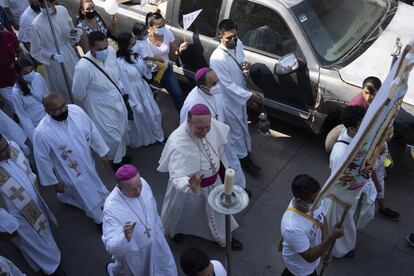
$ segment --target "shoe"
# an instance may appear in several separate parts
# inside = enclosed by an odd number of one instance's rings
[[[414,247],[414,233],[409,234],[406,238],[407,240],[407,241],[409,244],[410,245],[413,247]]]
[[[252,195],[252,192],[249,190],[245,188],[244,189],[244,190],[247,194],[249,198],[250,199]]]
[[[348,252],[344,257],[345,258],[347,258],[351,259],[355,257],[355,253],[354,250],[352,250]]]
[[[232,238],[231,243],[231,249],[234,251],[241,251],[243,248],[243,244],[239,241],[234,238]]]
[[[251,159],[249,155],[242,159],[240,159],[240,163],[242,167],[242,169],[251,175],[255,177],[258,177],[260,174],[262,170],[262,168],[255,164]]]
[[[397,212],[389,208],[380,208],[379,211],[380,214],[391,220],[398,221],[400,217],[400,214]]]
[[[59,265],[55,271],[55,273],[54,271],[51,275],[50,273],[50,276],[67,276],[66,272],[62,269],[60,265]]]
[[[180,244],[184,242],[184,235],[182,234],[177,234],[173,236],[172,239],[173,241]]]

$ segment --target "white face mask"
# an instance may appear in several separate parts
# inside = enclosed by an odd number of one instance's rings
[[[210,88],[209,93],[213,95],[218,94],[221,92],[221,89],[219,84],[218,83],[216,84],[212,87]]]

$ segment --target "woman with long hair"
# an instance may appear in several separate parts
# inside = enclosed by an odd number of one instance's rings
[[[169,54],[172,53],[178,57],[182,53],[187,49],[189,43],[183,42],[178,46],[175,41],[175,37],[171,31],[165,27],[165,20],[159,12],[147,13],[146,21],[148,28],[148,36],[147,40],[154,57],[161,58],[164,60],[164,64],[169,65],[161,81],[162,86],[165,87],[173,98],[176,109],[180,111],[184,101],[183,93],[175,74],[172,66],[169,62]]]
[[[135,148],[152,144],[156,142],[162,142],[164,139],[164,134],[161,125],[161,114],[158,106],[154,99],[152,91],[148,84],[144,78],[151,79],[151,72],[144,60],[137,54],[132,51],[136,41],[134,36],[129,33],[122,33],[117,36],[117,41],[119,49],[117,51],[118,62],[120,74],[120,79],[125,92],[129,97],[128,101],[130,106],[133,111],[133,120],[129,121],[130,125],[129,135],[129,146]]]
[[[110,38],[108,41],[112,47],[113,45],[114,47],[111,32],[114,30],[117,19],[114,15],[111,18],[111,22],[106,22],[100,14],[96,11],[95,6],[92,0],[81,0],[79,6],[77,26],[79,28],[83,31],[79,44],[85,54],[89,49],[87,38],[87,34],[93,31],[99,31],[105,34],[106,38]]]
[[[29,56],[25,56],[20,58],[15,62],[16,82],[12,90],[12,98],[16,113],[25,132],[32,143],[33,133],[35,128],[45,115],[45,111],[42,102],[43,97],[48,93],[48,88],[44,79],[40,74],[34,71],[34,66],[33,62]]]

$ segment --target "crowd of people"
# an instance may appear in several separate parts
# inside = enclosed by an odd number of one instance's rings
[[[14,243],[34,271],[41,271],[47,275],[66,275],[61,266],[61,253],[51,230],[51,224],[57,221],[38,189],[39,184],[44,187],[52,186],[59,201],[79,208],[98,225],[102,227],[102,241],[112,257],[106,268],[108,275],[177,275],[177,266],[165,236],[181,244],[187,235],[195,235],[224,247],[226,243],[224,216],[211,208],[206,199],[215,186],[223,184],[225,168],[234,168],[235,183],[247,191],[245,173],[258,177],[262,169],[251,159],[251,141],[248,128],[247,102],[261,103],[264,96],[247,88],[246,81],[250,63],[245,60],[243,43],[238,39],[237,26],[228,18],[218,24],[220,43],[210,58],[210,67],[199,68],[194,77],[196,85],[185,98],[169,60],[169,55],[179,56],[187,50],[188,43],[176,43],[173,33],[165,27],[165,20],[159,12],[148,13],[145,24],[135,23],[129,32],[115,33],[117,19],[114,15],[108,23],[96,10],[92,0],[81,0],[76,25],[72,20],[67,9],[55,0],[0,0],[0,176],[0,194],[3,202],[0,209],[0,239]],[[368,177],[360,196],[342,225],[338,225],[339,203],[329,197],[310,214],[310,208],[322,186],[312,177],[301,173],[292,182],[293,199],[282,218],[281,229],[283,238],[281,249],[286,268],[282,275],[315,275],[321,258],[334,243],[333,257],[353,257],[357,230],[372,219],[377,201],[380,214],[394,220],[399,220],[399,214],[385,205],[384,190],[385,169],[392,162],[385,143],[374,172]],[[156,143],[165,144],[157,170],[170,175],[160,215],[149,183],[143,179],[127,154],[127,147],[136,148]],[[377,78],[371,77],[364,82],[362,91],[343,112],[343,129],[331,153],[330,168],[334,169],[357,131],[367,108],[381,85]],[[227,275],[224,266],[197,248],[188,248],[182,252],[180,260],[182,271],[189,276]],[[168,91],[180,116],[180,125],[166,139],[161,122],[161,113],[153,92],[160,87]],[[98,175],[95,162],[98,158],[102,167],[112,166],[117,186],[110,192]],[[0,274],[23,275],[10,261],[0,256]],[[235,238],[231,239],[231,250],[243,250],[243,243]],[[231,217],[231,232],[238,228],[237,220]],[[407,238],[414,245],[414,234]],[[390,128],[387,140],[393,136]],[[357,209],[358,220],[353,220]]]

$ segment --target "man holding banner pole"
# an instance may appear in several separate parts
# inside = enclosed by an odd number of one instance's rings
[[[281,224],[281,232],[283,237],[282,252],[283,260],[286,266],[285,270],[282,272],[282,276],[287,276],[298,275],[296,276],[306,275],[317,276],[316,269],[320,262],[320,258],[325,255],[329,249],[337,239],[343,236],[343,230],[340,226],[336,225],[332,229],[331,234],[328,234],[327,224],[325,220],[324,209],[322,205],[311,212],[311,207],[321,188],[320,184],[312,177],[306,174],[295,176],[291,186],[294,197],[283,216]]]

